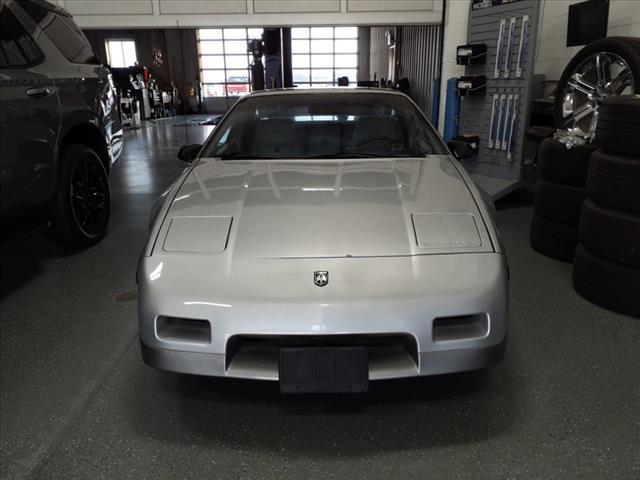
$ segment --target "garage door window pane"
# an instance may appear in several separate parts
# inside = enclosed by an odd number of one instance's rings
[[[311,30],[311,38],[329,38],[327,39],[333,38],[333,27],[312,27]]]
[[[135,43],[132,41],[126,41],[128,42],[123,42],[122,47],[123,47],[124,59],[125,65],[129,66],[133,66],[136,64],[137,60]]]
[[[292,53],[309,53],[310,46],[308,40],[292,40]]]
[[[124,60],[124,53],[121,47],[121,42],[111,41],[107,41],[107,54],[109,65],[113,68],[122,68],[126,67]]]
[[[310,56],[308,55],[292,55],[292,66],[294,69],[299,68],[309,68],[310,66]]]
[[[291,30],[291,34],[293,39],[300,39],[309,38],[309,29],[308,27],[304,27],[302,28],[292,28]]]
[[[107,59],[111,67],[120,68],[130,67],[135,65],[137,61],[136,50],[135,44],[133,40],[108,40],[106,43]]]
[[[200,44],[200,54],[223,54],[223,46],[222,41],[201,41]]]
[[[294,69],[292,72],[293,77],[293,81],[294,83],[305,82],[309,82],[310,80],[310,71],[308,70],[304,70]]]
[[[215,40],[222,39],[222,30],[220,29],[200,29],[199,32],[199,39],[202,40]]]
[[[212,97],[212,96],[216,97],[225,96],[225,86],[221,84],[205,84],[204,87],[204,95],[208,97]]]
[[[339,39],[335,39],[335,51],[342,53],[357,53],[358,49],[358,41],[354,39],[355,40]]]
[[[357,69],[336,69],[335,73],[336,77],[336,79],[342,77],[347,76],[350,82],[356,82],[357,80]]]
[[[202,75],[202,79],[204,83],[223,83],[225,80],[225,74],[224,70],[203,70]]]
[[[334,82],[333,73],[333,69],[313,69],[311,75],[312,82]]]
[[[247,41],[239,41],[235,40],[231,41],[225,40],[224,46],[225,50],[225,54],[246,54],[248,48]]]
[[[356,27],[335,27],[335,35],[334,33],[335,38],[349,38],[353,39],[358,37],[358,28]]]
[[[311,68],[333,68],[333,55],[311,55]]]
[[[311,40],[311,53],[325,53],[329,54],[334,52],[333,40]]]
[[[226,81],[236,83],[248,83],[249,79],[248,78],[248,73],[247,69],[239,70],[226,70]]]
[[[246,29],[242,28],[230,28],[232,29],[226,28],[228,29],[224,29],[224,36],[225,40],[232,39],[246,39]]]
[[[202,68],[207,69],[224,69],[224,57],[221,55],[215,55],[213,56],[202,56],[200,59],[200,64]]]
[[[246,55],[226,55],[226,69],[237,69],[242,68],[247,69],[249,65],[248,58]]]
[[[335,55],[335,68],[357,68],[358,64],[358,54],[347,54],[345,55]]]
[[[248,34],[247,34],[249,39],[261,39],[264,30],[261,28],[249,28],[248,30]]]

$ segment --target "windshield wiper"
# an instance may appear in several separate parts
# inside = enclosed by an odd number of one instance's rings
[[[424,153],[416,155],[408,153],[399,153],[386,155],[362,152],[348,152],[338,152],[330,154],[312,155],[304,157],[302,158],[309,159],[330,159],[334,158],[338,159],[355,158],[400,158],[417,157],[421,157],[427,155]]]
[[[219,155],[222,160],[257,160],[264,159],[268,160],[272,159],[276,159],[276,157],[252,154],[236,153],[232,153],[228,154]]]
[[[353,158],[387,158],[387,155],[383,155],[370,153],[360,152],[336,152],[329,154],[313,155],[302,157],[305,159],[330,159],[334,158],[338,159]]]

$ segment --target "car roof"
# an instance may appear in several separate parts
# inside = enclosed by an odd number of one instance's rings
[[[285,88],[255,91],[254,91],[247,95],[247,97],[267,96],[278,95],[307,94],[324,94],[328,93],[335,94],[382,94],[406,96],[405,94],[399,91],[384,88],[370,87],[334,87],[296,88]]]

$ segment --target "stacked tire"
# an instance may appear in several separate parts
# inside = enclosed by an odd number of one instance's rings
[[[578,241],[578,228],[581,209],[587,194],[585,186],[590,157],[597,147],[590,145],[579,145],[569,149],[562,143],[552,138],[546,138],[540,145],[538,152],[538,181],[534,201],[534,212],[530,232],[530,242],[533,249],[546,256],[563,261],[572,261]]]
[[[586,186],[588,196],[581,213],[579,227],[579,244],[574,255],[573,282],[575,290],[587,300],[618,313],[640,317],[640,96],[608,97],[601,105],[596,131],[595,143],[602,147],[593,154],[588,171]]]

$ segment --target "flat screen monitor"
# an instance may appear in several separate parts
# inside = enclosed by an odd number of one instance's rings
[[[569,6],[567,37],[566,46],[576,46],[585,45],[595,40],[606,37],[608,20],[609,4],[608,0],[589,0],[584,2],[573,4]],[[638,6],[640,9],[640,1]]]

